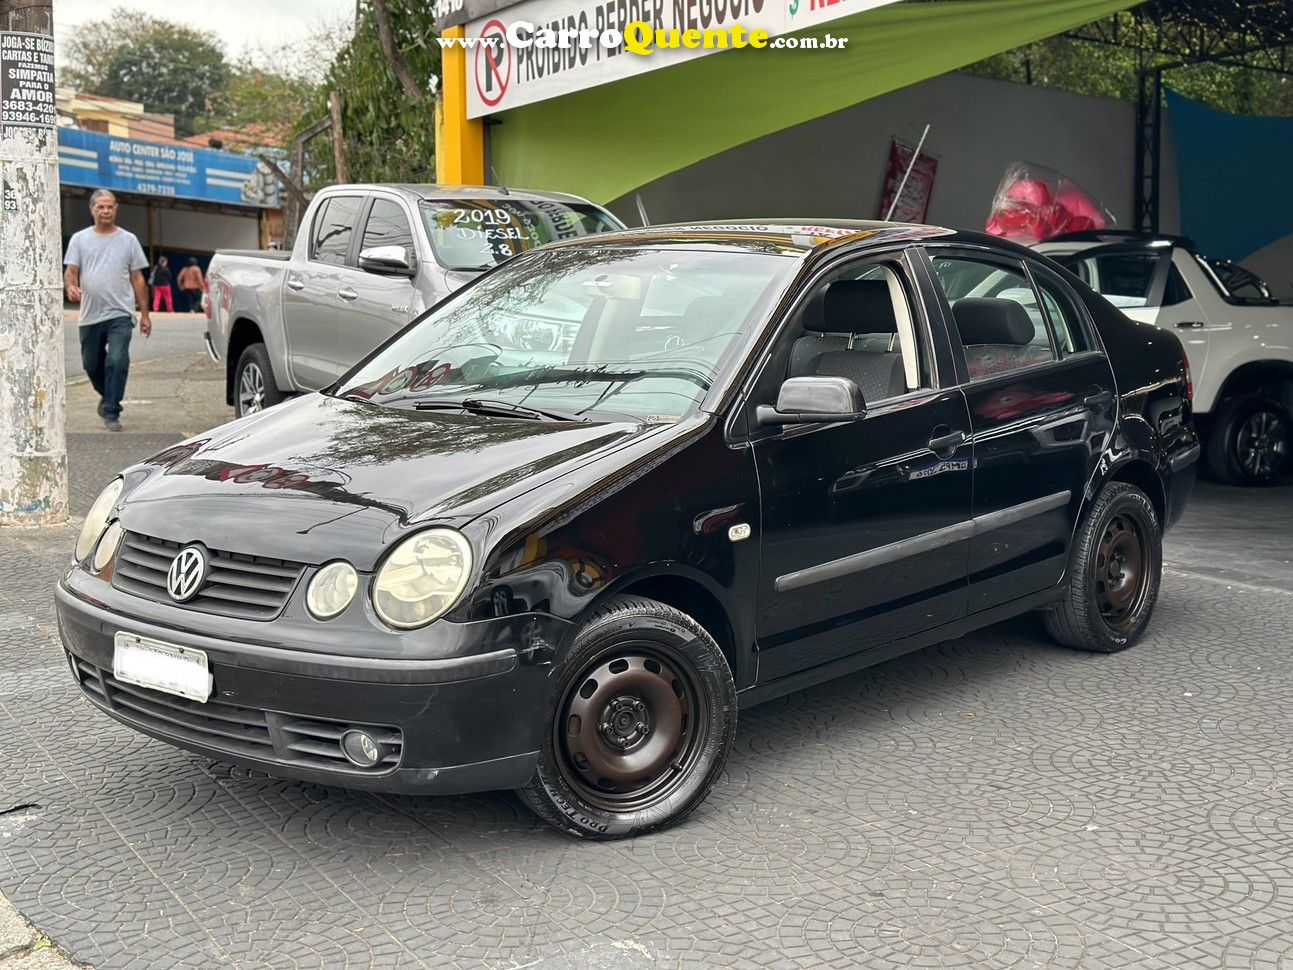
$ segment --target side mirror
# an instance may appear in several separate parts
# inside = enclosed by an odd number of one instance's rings
[[[756,422],[768,426],[853,420],[863,417],[866,409],[863,396],[853,379],[824,376],[789,377],[781,386],[775,408],[762,405],[756,409]]]
[[[358,260],[358,268],[378,274],[413,277],[417,271],[410,265],[405,247],[392,245],[367,248],[361,251]]]

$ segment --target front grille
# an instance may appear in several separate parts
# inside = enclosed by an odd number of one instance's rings
[[[162,735],[223,752],[269,762],[362,774],[378,774],[397,767],[402,757],[402,732],[395,727],[355,724],[268,711],[215,701],[199,702],[121,682],[108,671],[73,656],[72,663],[83,691],[91,701],[132,723]],[[364,769],[354,765],[343,756],[339,739],[351,729],[363,729],[390,750],[374,768]]]
[[[153,601],[177,605],[203,612],[246,619],[269,620],[279,615],[303,571],[303,564],[265,557],[207,549],[208,573],[201,590],[190,600],[182,604],[175,604],[166,589],[167,574],[173,560],[184,545],[128,531],[124,538],[114,570],[112,582],[115,588]]]

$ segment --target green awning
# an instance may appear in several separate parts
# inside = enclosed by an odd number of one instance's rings
[[[1142,0],[946,0],[888,5],[794,34],[799,37],[849,36],[845,50],[730,50],[509,111],[490,130],[492,162],[504,184],[573,192],[605,203],[664,175],[738,145],[1137,5]]]

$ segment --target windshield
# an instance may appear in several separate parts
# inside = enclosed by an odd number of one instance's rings
[[[439,262],[448,269],[467,270],[487,269],[519,253],[549,242],[574,238],[599,232],[614,231],[624,228],[609,213],[591,204],[501,199],[493,200],[422,201],[419,206],[428,237]]]
[[[764,253],[684,250],[626,250],[577,246],[546,250],[523,256],[449,299],[340,381],[340,395],[392,406],[433,407],[439,402],[486,401],[559,412],[581,419],[629,418],[649,422],[675,421],[693,409],[742,342],[739,337],[764,320],[799,262],[794,257]]]

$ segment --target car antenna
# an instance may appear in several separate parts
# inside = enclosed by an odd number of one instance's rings
[[[647,214],[646,208],[640,193],[635,193],[635,199],[638,212],[643,227],[650,226],[650,221]]]
[[[510,195],[510,192],[499,177],[497,171],[491,163],[490,168],[490,172],[497,186],[504,195]]]

